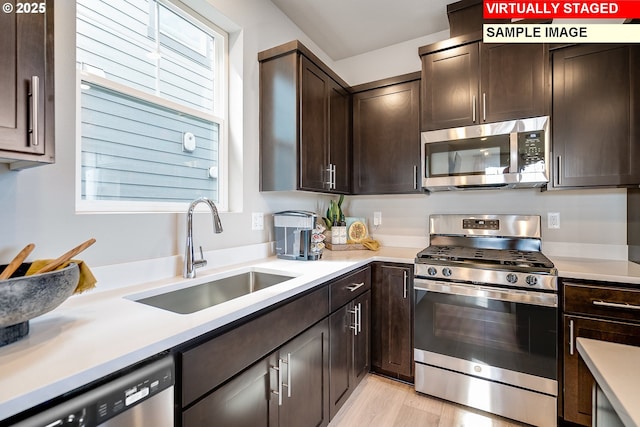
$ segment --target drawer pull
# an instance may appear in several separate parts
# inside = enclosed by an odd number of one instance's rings
[[[363,282],[361,283],[353,284],[346,287],[349,291],[353,292],[360,288],[361,287],[365,285],[365,282]]]
[[[598,306],[614,308],[619,308],[636,310],[640,310],[640,305],[634,305],[626,303],[617,303],[602,301],[592,301],[593,305]]]

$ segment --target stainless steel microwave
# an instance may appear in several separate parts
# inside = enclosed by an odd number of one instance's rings
[[[545,186],[549,180],[550,121],[548,116],[537,117],[448,129],[430,131],[421,133],[422,177],[422,186],[425,190],[434,191],[485,188],[528,188]]]

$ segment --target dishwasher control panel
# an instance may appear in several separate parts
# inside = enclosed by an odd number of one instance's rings
[[[165,356],[155,360],[130,367],[116,374],[107,382],[77,393],[74,397],[56,406],[41,412],[15,424],[16,427],[80,426],[78,427],[121,426],[131,425],[131,417],[144,421],[144,425],[161,426],[155,420],[162,414],[160,419],[167,421],[167,425],[173,426],[173,410],[175,374],[174,362],[172,356]]]
[[[173,385],[174,381],[173,365],[169,366],[164,364],[157,365],[153,364],[142,368],[142,372],[137,370],[132,371],[131,376],[125,376],[115,380],[113,384],[110,383],[105,385],[104,392],[94,404],[93,410],[95,414],[97,425],[101,425],[105,421],[114,417],[127,410],[134,405],[141,403]]]

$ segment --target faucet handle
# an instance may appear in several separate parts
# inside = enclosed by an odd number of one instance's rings
[[[207,261],[204,257],[203,253],[202,246],[199,246],[200,253],[200,257],[202,257],[198,260],[194,260],[193,263],[194,269],[197,268],[199,268],[207,265]]]

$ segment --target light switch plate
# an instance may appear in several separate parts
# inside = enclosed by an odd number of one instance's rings
[[[374,226],[378,226],[382,224],[382,213],[379,211],[375,211],[374,213],[373,222]]]

